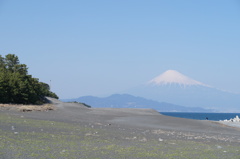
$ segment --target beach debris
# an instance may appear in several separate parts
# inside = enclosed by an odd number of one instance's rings
[[[102,126],[103,124],[98,122],[94,124],[97,125]]]
[[[127,137],[124,139],[129,140],[136,140],[138,138],[135,136],[133,137]]]
[[[63,154],[67,151],[65,150],[63,150],[59,153]]]
[[[166,134],[166,131],[164,131],[160,129],[156,130],[152,130],[152,133],[155,134],[159,135],[160,134]]]
[[[221,146],[217,145],[217,148],[219,149],[223,148]]]
[[[97,137],[101,135],[98,135],[98,132],[92,133],[93,132],[89,132],[84,135],[86,136],[92,136]]]
[[[164,140],[160,138],[158,140],[161,142]]]
[[[143,138],[138,141],[142,142],[147,142],[147,140],[144,136]]]

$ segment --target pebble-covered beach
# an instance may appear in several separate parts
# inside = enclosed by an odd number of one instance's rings
[[[233,158],[238,159],[240,155],[240,129],[238,128],[229,126],[220,122],[194,120],[177,118],[165,116],[160,114],[154,110],[148,109],[124,109],[102,108],[88,108],[76,103],[63,103],[59,101],[51,99],[53,105],[55,109],[46,111],[36,111],[24,112],[16,110],[11,110],[1,109],[0,114],[0,158],[8,159],[17,158],[21,159],[52,158],[60,159],[69,158],[97,158],[101,159],[112,158],[129,158],[133,159],[146,158],[229,158]]]

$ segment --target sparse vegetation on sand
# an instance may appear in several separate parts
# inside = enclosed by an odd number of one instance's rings
[[[13,104],[0,104],[0,109],[5,110],[15,110],[23,112],[38,111],[44,111],[55,110],[56,108],[53,104],[49,104],[37,105],[29,105]]]
[[[172,138],[171,135],[168,139],[163,137],[175,132],[170,132],[158,130],[146,130],[116,127],[112,125],[97,123],[92,124],[83,122],[75,123],[63,122],[47,120],[39,120],[26,118],[23,113],[15,115],[0,112],[0,120],[1,124],[0,129],[0,158],[9,159],[15,158],[22,159],[41,159],[46,158],[59,159],[63,159],[67,158],[71,159],[86,158],[104,159],[109,158],[129,158],[133,159],[154,158],[164,158],[168,159],[173,158],[190,158],[200,159],[207,158],[225,158],[238,159],[240,154],[240,147],[239,143],[228,144],[223,141],[219,142],[211,142],[207,140],[192,140]],[[194,137],[189,134],[188,137]],[[181,132],[177,135],[181,136]]]
[[[91,108],[91,106],[85,103],[74,101],[72,102],[67,102],[70,103],[75,103],[80,104],[88,108]]]

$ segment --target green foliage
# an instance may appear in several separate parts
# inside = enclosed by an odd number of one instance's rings
[[[77,102],[78,101],[75,101],[71,102],[68,103],[74,103],[81,104],[86,107],[89,108],[91,108],[91,106],[85,103]]]
[[[5,56],[5,58],[0,55],[0,103],[8,103],[29,104],[42,104],[45,100],[45,96],[53,97],[54,98],[58,98],[58,96],[54,93],[50,91],[50,88],[48,84],[40,82],[37,78],[34,78],[30,75],[28,75],[27,66],[24,64],[20,64],[19,60],[17,56],[13,54],[9,54]]]

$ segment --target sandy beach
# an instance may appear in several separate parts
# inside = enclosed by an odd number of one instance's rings
[[[220,122],[194,120],[177,118],[161,115],[156,111],[151,109],[103,108],[89,108],[77,103],[64,103],[54,99],[50,99],[56,110],[23,112],[15,110],[0,109],[0,119],[1,123],[0,128],[0,158],[10,159],[11,158],[235,158],[239,158],[240,154],[240,128],[229,126]]]

